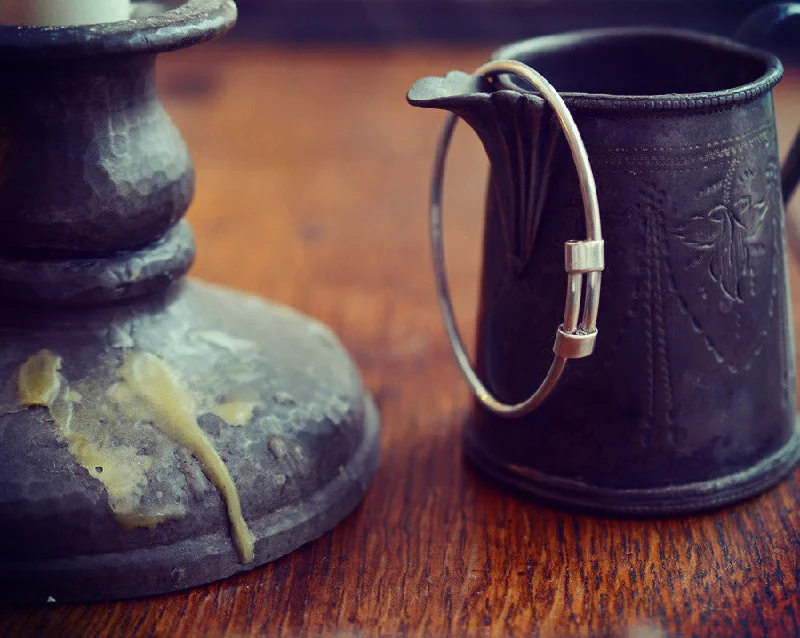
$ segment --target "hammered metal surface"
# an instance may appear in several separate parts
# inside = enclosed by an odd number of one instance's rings
[[[194,174],[186,146],[157,98],[154,73],[155,54],[208,40],[232,27],[237,11],[231,0],[184,0],[115,24],[62,28],[0,27],[0,70],[5,86],[0,102],[0,407],[0,600],[33,602],[106,600],[163,593],[217,580],[275,559],[330,530],[358,505],[378,468],[378,415],[348,354],[328,328],[287,308],[205,284],[179,282],[194,258],[193,236],[182,218],[193,196]],[[191,452],[156,426],[155,418],[115,417],[113,388],[128,354],[157,360],[184,403],[181,408],[195,435],[230,474],[255,544],[255,560],[243,564],[230,531],[229,511],[215,485],[231,485],[210,480]],[[52,405],[21,407],[17,393],[19,367],[45,349],[60,366],[57,378],[73,390],[64,393],[69,410],[59,414]],[[128,495],[136,521],[154,527],[125,529],[131,519],[120,519],[111,474],[135,484]],[[252,416],[233,424],[218,416],[231,393],[245,390]],[[123,451],[95,465],[90,448]]]
[[[377,417],[351,359],[328,328],[289,309],[195,281],[162,300],[148,300],[125,308],[55,314],[44,320],[27,320],[23,314],[2,311],[0,370],[0,512],[5,531],[0,536],[0,590],[6,600],[45,601],[49,595],[60,601],[120,598],[164,592],[214,580],[266,563],[321,535],[345,517],[362,498],[377,468]],[[124,530],[113,516],[103,484],[74,460],[45,406],[19,410],[15,403],[15,372],[23,361],[45,347],[64,359],[61,372],[67,380],[90,379],[97,368],[109,369],[122,362],[125,353],[138,350],[157,355],[175,369],[195,395],[217,400],[243,383],[257,392],[253,422],[238,428],[207,412],[198,421],[229,469],[241,498],[243,513],[256,539],[256,560],[242,565],[231,538],[225,504],[190,453],[168,455],[150,472],[143,501],[185,506],[186,515],[149,529]]]
[[[4,81],[4,93],[0,101],[0,171],[5,187],[0,189],[0,250],[20,255],[78,254],[83,257],[139,248],[157,239],[185,213],[194,193],[194,172],[186,145],[156,96],[154,86],[155,56],[140,55],[85,61],[76,66],[72,61],[21,62],[0,60],[0,72]]]
[[[89,259],[82,257],[34,260],[0,256],[0,299],[8,303],[21,302],[42,305],[80,305],[129,299],[158,291],[183,277],[192,265],[195,254],[194,236],[188,223],[183,219],[156,241],[143,249]]]

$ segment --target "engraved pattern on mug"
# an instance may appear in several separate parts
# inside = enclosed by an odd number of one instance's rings
[[[643,181],[635,206],[635,218],[643,245],[637,247],[642,263],[642,278],[634,294],[635,306],[649,308],[666,292],[677,297],[681,308],[716,363],[724,365],[734,374],[749,370],[760,353],[772,327],[780,296],[781,214],[779,173],[775,137],[767,127],[761,126],[749,132],[705,145],[670,148],[602,149],[596,156],[607,164],[618,164],[637,172]],[[670,211],[669,185],[705,171],[711,175],[696,193],[697,209],[688,211]],[[664,348],[658,336],[658,315],[645,311],[648,331],[656,337],[653,352]],[[751,304],[747,301],[758,297],[758,290],[767,295],[767,303]],[[624,339],[624,329],[616,338],[618,344]]]
[[[638,351],[643,377],[636,389],[641,417],[633,432],[644,449],[681,447],[688,438],[679,420],[682,401],[675,382],[686,372],[673,353],[672,341],[685,339],[686,330],[701,337],[694,364],[710,370],[722,366],[725,374],[741,375],[752,369],[776,328],[776,317],[785,301],[781,293],[781,205],[776,143],[769,129],[761,125],[751,131],[703,145],[668,148],[591,148],[593,161],[626,173],[637,184],[632,192],[618,192],[614,180],[600,182],[597,190],[608,222],[607,244],[611,249],[607,268],[610,279],[605,293],[628,301],[622,304],[612,327],[611,344],[599,349],[605,368],[612,369],[630,359],[632,349]],[[612,290],[616,269],[635,272],[634,286]],[[696,194],[686,206],[687,198],[676,189],[693,189]],[[614,311],[607,303],[607,321]]]

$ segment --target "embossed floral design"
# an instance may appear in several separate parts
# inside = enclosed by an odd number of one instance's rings
[[[756,202],[751,195],[745,195],[734,202],[731,206],[717,205],[706,214],[692,217],[678,232],[678,236],[685,245],[701,252],[695,263],[706,259],[710,276],[720,287],[726,297],[733,301],[744,302],[744,296],[742,282],[751,270],[751,259],[755,253],[763,252],[759,247],[765,219],[769,209],[769,201],[766,196]],[[743,176],[747,180],[753,181],[754,174],[747,170]]]
[[[749,370],[763,350],[773,328],[782,288],[779,167],[774,160],[746,152],[747,148],[734,153],[725,173],[718,172],[720,187],[703,193],[700,201],[705,201],[708,213],[693,216],[673,227],[671,234],[670,274],[682,311],[688,316],[695,331],[702,336],[708,350],[719,364],[723,364],[734,374]]]

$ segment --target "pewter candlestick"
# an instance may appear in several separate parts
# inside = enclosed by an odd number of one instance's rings
[[[235,22],[235,5],[229,0],[187,0],[164,6],[155,14],[103,25],[50,28],[0,26],[0,228],[0,590],[3,601],[92,601],[158,594],[212,581],[269,562],[330,530],[357,506],[371,481],[377,466],[378,415],[350,358],[330,329],[289,309],[223,288],[183,279],[194,258],[193,232],[182,218],[193,196],[194,172],[186,146],[157,98],[154,82],[155,55],[207,41],[227,31]]]

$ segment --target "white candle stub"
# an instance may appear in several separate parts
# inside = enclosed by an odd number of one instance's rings
[[[68,26],[98,24],[131,19],[131,0],[0,0],[0,24],[7,25],[40,26]]]

